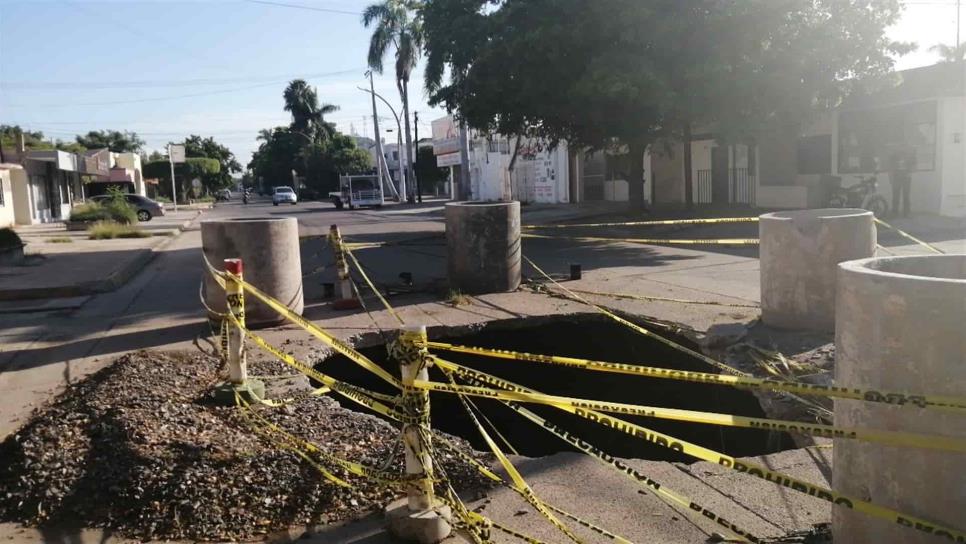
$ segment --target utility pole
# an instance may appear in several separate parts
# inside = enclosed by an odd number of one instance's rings
[[[374,134],[376,142],[376,146],[378,179],[380,190],[383,186],[383,154],[381,140],[378,123],[378,115],[376,105],[373,79],[373,75],[371,69],[365,73],[369,76],[370,84],[370,90],[373,113]]]
[[[421,186],[416,171],[416,167],[418,163],[419,146],[418,129],[419,124],[418,117],[418,111],[414,111],[414,116],[415,146],[415,150],[414,161],[412,167],[413,179],[415,184],[416,190],[417,201],[422,204]]]
[[[469,144],[467,130],[465,122],[460,121],[459,138],[461,166],[460,173],[460,181],[458,189],[458,200],[469,200],[470,190],[470,178],[469,165],[468,146]]]
[[[173,159],[172,152],[172,146],[169,142],[168,147],[169,162],[171,178],[172,198],[174,212],[178,211],[176,188],[175,179],[175,172]]]

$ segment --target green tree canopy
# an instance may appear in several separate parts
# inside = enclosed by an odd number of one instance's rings
[[[345,174],[361,174],[371,171],[372,163],[369,153],[365,150],[358,148],[353,138],[344,134],[338,133],[324,142],[307,147],[302,152],[305,180],[307,186],[324,195],[339,188],[339,176]]]
[[[188,196],[196,196],[192,186],[192,180],[199,179],[204,183],[205,179],[217,175],[220,171],[220,164],[217,159],[202,157],[191,157],[186,159],[185,163],[175,164],[175,178],[178,186],[179,200],[184,200]],[[169,192],[171,187],[170,168],[170,162],[167,159],[149,162],[143,165],[143,173],[145,178],[159,178],[159,192],[166,196],[171,196]]]
[[[85,135],[80,135],[76,137],[76,142],[80,145],[87,149],[93,149],[108,148],[110,151],[119,153],[140,151],[145,142],[134,132],[128,131],[106,130],[97,130],[95,131],[90,131]]]
[[[377,73],[383,73],[383,59],[390,50],[394,50],[395,58],[394,68],[397,88],[401,98],[405,131],[405,177],[407,181],[407,192],[413,193],[415,189],[415,182],[413,170],[412,144],[408,87],[412,72],[422,53],[424,37],[418,10],[419,3],[412,0],[382,0],[381,2],[369,5],[363,12],[362,21],[365,27],[373,26],[367,57],[368,65]]]
[[[32,131],[23,129],[18,125],[10,125],[0,124],[0,145],[2,145],[3,150],[9,152],[18,148],[20,135],[23,134],[25,149],[30,150],[39,150],[54,149],[54,144],[45,140],[44,135],[41,131]]]
[[[209,192],[228,187],[233,183],[231,174],[241,172],[242,168],[231,151],[226,147],[215,141],[212,137],[204,138],[198,135],[191,135],[184,140],[186,157],[209,158],[217,160],[219,164],[219,170],[202,178],[202,182]]]
[[[449,177],[449,172],[447,168],[437,166],[436,157],[431,146],[420,146],[417,153],[416,170],[419,181],[420,179],[421,188],[425,191],[433,190],[438,186],[445,182]]]
[[[300,79],[290,81],[283,94],[285,104],[284,109],[292,114],[291,131],[302,135],[307,139],[307,143],[317,142],[329,137],[336,132],[333,124],[325,121],[324,116],[338,110],[337,106],[330,104],[320,104],[318,98],[316,90],[308,85],[307,81]]]
[[[886,38],[885,30],[899,18],[900,0],[596,0],[505,0],[494,7],[490,0],[426,0],[422,9],[427,55],[426,82],[432,104],[441,104],[476,128],[510,135],[521,134],[596,149],[625,144],[633,157],[642,157],[646,147],[658,141],[686,139],[693,125],[709,126],[723,138],[748,138],[764,124],[800,121],[812,111],[838,104],[856,82],[890,73],[894,55],[909,48]],[[631,160],[631,179],[643,179],[642,160]],[[630,183],[631,201],[642,202],[642,183]]]

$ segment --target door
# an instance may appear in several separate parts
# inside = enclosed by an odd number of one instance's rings
[[[717,204],[725,204],[729,202],[729,148],[726,146],[717,146],[712,148],[712,203]]]

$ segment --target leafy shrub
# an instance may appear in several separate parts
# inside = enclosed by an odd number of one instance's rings
[[[98,203],[91,202],[84,204],[78,205],[71,210],[70,219],[72,221],[95,222],[95,221],[110,220],[111,218],[106,208]]]
[[[142,230],[136,226],[128,224],[123,224],[112,221],[98,221],[91,226],[88,230],[89,239],[96,240],[122,238],[141,238],[150,237],[151,234]]]
[[[22,240],[14,230],[10,228],[0,228],[0,250],[20,247],[24,245]]]
[[[153,200],[160,203],[170,204],[172,202],[170,198],[163,196],[157,196],[153,197]]]
[[[70,220],[86,222],[109,221],[125,224],[132,224],[137,221],[136,210],[122,198],[122,199],[113,198],[103,205],[95,202],[86,203],[78,206],[71,210]]]
[[[50,238],[45,240],[46,243],[72,243],[73,239],[69,237],[53,237],[55,238]]]

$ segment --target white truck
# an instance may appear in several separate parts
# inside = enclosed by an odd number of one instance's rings
[[[342,209],[346,206],[351,209],[364,206],[373,207],[382,207],[384,200],[384,196],[382,188],[376,175],[349,175],[340,177],[340,192],[329,192],[336,209]]]

